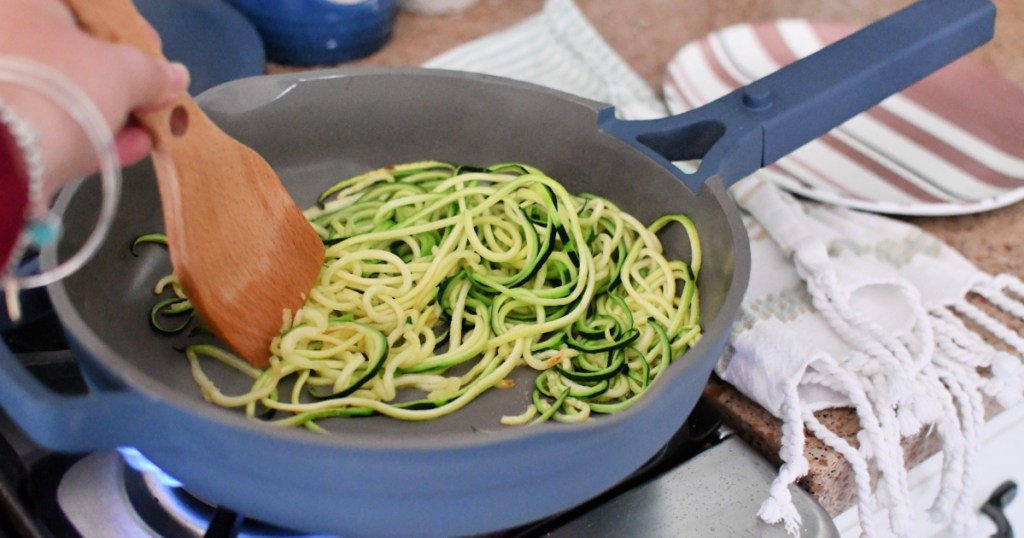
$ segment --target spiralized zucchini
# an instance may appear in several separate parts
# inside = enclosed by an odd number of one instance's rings
[[[302,425],[322,432],[316,421],[330,417],[380,414],[404,420],[429,420],[457,411],[487,389],[509,387],[512,369],[524,366],[538,371],[531,398],[520,415],[502,417],[502,424],[520,424],[552,420],[569,422],[586,420],[592,413],[615,413],[639,399],[673,360],[701,337],[697,280],[702,257],[694,224],[684,215],[666,215],[647,227],[603,197],[571,194],[559,183],[533,167],[509,162],[482,169],[429,161],[378,169],[343,181],[325,191],[306,215],[327,246],[323,269],[304,307],[287,318],[283,332],[272,343],[269,369],[259,370],[216,345],[191,345],[185,350],[194,376],[206,400],[225,407],[243,407],[247,414],[284,426]],[[213,359],[228,365],[254,380],[247,394],[225,395],[204,372],[203,362]],[[189,304],[172,277],[160,285],[175,294],[153,308],[154,325],[166,332],[183,331],[188,321],[166,328],[157,318],[191,315]],[[690,241],[691,262],[666,259],[656,232],[671,224],[682,225]],[[147,235],[138,242],[159,242],[159,236]]]

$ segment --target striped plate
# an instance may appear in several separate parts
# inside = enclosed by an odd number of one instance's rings
[[[816,200],[874,212],[903,215],[953,215],[979,212],[1012,204],[1024,198],[1024,92],[973,59],[963,58],[858,116],[757,173],[788,190]],[[682,47],[669,64],[663,92],[671,112],[677,113],[696,108],[853,32],[853,26],[785,18],[779,21],[731,26]]]

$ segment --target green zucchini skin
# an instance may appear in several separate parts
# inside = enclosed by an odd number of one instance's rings
[[[426,327],[417,315],[409,315],[388,329],[359,311],[332,310],[327,317],[327,333],[360,334],[360,363],[334,382],[309,369],[279,375],[296,379],[304,396],[289,408],[275,391],[246,407],[255,418],[270,420],[279,409],[290,409],[288,417],[274,422],[322,431],[317,421],[333,418],[385,415],[412,420],[437,416],[462,405],[461,401],[495,385],[506,364],[503,354],[513,337],[526,339],[524,356],[516,359],[538,370],[528,404],[534,412],[528,423],[581,420],[594,413],[613,413],[629,407],[655,382],[670,362],[700,338],[698,282],[701,254],[699,237],[691,219],[684,215],[664,215],[645,227],[619,211],[608,199],[587,193],[574,195],[535,168],[516,162],[480,167],[425,160],[386,167],[345,179],[324,190],[306,215],[329,251],[324,270],[345,255],[359,272],[349,286],[363,294],[378,284],[386,287],[411,267],[441,267],[419,297],[424,312],[435,312]],[[456,389],[431,395],[374,403],[364,399],[380,389],[383,377],[451,376],[468,368],[474,373]],[[153,330],[172,335],[184,331],[195,317],[187,298],[177,295],[159,300],[149,313]],[[669,226],[681,226],[690,244],[690,261],[661,259],[657,233]],[[402,325],[418,328],[431,354],[388,366],[412,333],[398,337]],[[284,330],[275,345],[301,338],[313,325],[303,319]],[[310,341],[304,351],[313,360],[342,360],[339,356],[321,357],[331,340]],[[139,236],[130,247],[134,256],[144,244],[167,244],[165,235],[157,233]],[[269,369],[254,378],[253,393],[273,375]],[[338,407],[305,407],[304,401],[329,403]],[[459,264],[441,263],[457,253]],[[223,359],[219,353],[198,354]],[[316,288],[309,301],[318,301]],[[374,252],[362,260],[361,252]],[[206,386],[204,394],[217,391]]]

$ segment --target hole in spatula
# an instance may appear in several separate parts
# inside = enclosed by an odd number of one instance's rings
[[[188,116],[187,112],[183,106],[177,106],[171,112],[169,120],[169,125],[170,131],[176,138],[184,135],[188,128]]]

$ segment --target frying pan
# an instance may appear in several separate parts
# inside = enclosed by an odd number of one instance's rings
[[[91,391],[81,396],[58,395],[41,386],[4,347],[0,352],[0,405],[39,443],[67,452],[133,445],[200,497],[264,521],[304,531],[360,536],[447,536],[480,533],[524,523],[569,508],[617,483],[655,453],[688,416],[724,349],[750,273],[749,251],[740,215],[726,193],[729,185],[990,39],[995,9],[987,0],[923,0],[818,53],[696,111],[668,119],[634,122],[619,120],[608,106],[527,84],[485,76],[418,69],[346,69],[245,79],[214,88],[199,99],[217,124],[268,158],[300,205],[312,205],[315,194],[338,179],[379,166],[424,158],[480,165],[517,160],[540,167],[575,191],[602,194],[645,221],[670,211],[690,214],[702,236],[705,260],[699,283],[705,333],[697,345],[677,359],[640,402],[623,412],[572,425],[553,423],[521,428],[497,426],[498,416],[523,410],[531,384],[524,368],[514,390],[491,391],[457,414],[432,422],[406,423],[380,418],[344,419],[325,424],[333,435],[273,428],[203,402],[178,347],[192,339],[157,335],[147,327],[152,284],[171,267],[159,248],[132,258],[127,245],[138,234],[159,230],[162,217],[153,174],[145,163],[128,170],[123,200],[114,231],[91,264],[48,290]],[[93,223],[100,194],[93,181],[64,191],[56,204],[68,232],[57,246],[43,252],[43,266],[51,266],[78,248]],[[686,239],[671,236],[664,238],[669,255],[689,258]],[[213,376],[227,390],[244,390],[246,381],[217,370]],[[698,171],[683,174],[671,161],[700,159]]]

